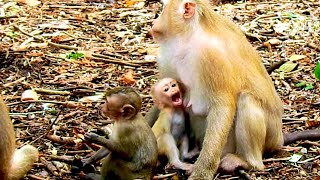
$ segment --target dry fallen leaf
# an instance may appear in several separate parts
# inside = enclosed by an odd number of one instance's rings
[[[270,39],[266,42],[268,42],[272,45],[277,45],[281,44],[281,40],[273,38],[274,39]]]
[[[120,77],[119,78],[118,80],[123,83],[126,84],[131,85],[135,84],[136,80],[134,78],[133,74],[133,70],[130,70],[124,74]]]
[[[22,93],[21,98],[22,101],[37,100],[38,100],[38,96],[36,91],[34,90],[28,89],[30,90],[26,90]]]
[[[293,55],[289,57],[290,61],[295,61],[303,59],[307,56],[304,55]]]
[[[44,56],[44,53],[40,51],[33,50],[25,55],[28,55],[26,56],[35,57]]]
[[[305,120],[305,126],[308,128],[319,127],[320,125],[320,121],[311,120],[307,120],[306,122]]]
[[[17,3],[25,4],[29,6],[36,6],[40,4],[41,4],[41,2],[37,0],[16,0]]]

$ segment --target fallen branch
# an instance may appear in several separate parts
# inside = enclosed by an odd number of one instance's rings
[[[263,160],[263,162],[271,162],[284,161],[289,161],[287,160],[291,159],[291,157],[287,157],[283,158],[271,158]]]
[[[71,93],[72,92],[66,91],[61,91],[53,90],[38,88],[34,88],[33,90],[39,93],[43,93],[53,95],[70,95]]]
[[[318,155],[318,156],[304,160],[305,161],[298,161],[297,163],[303,164],[308,162],[316,160],[320,158],[320,155]]]
[[[74,107],[71,105],[80,104],[79,102],[70,101],[66,102],[53,101],[45,100],[31,100],[29,101],[22,101],[11,103],[6,104],[7,106],[11,106],[20,104],[29,103],[50,103],[55,104],[62,105],[66,107]]]
[[[137,67],[141,66],[141,65],[128,62],[119,60],[105,59],[103,58],[93,57],[90,59],[96,60],[94,61],[98,61],[110,63],[122,65],[133,66],[133,67]]]
[[[151,179],[155,180],[159,179],[163,179],[176,175],[176,173],[168,173],[170,174],[160,175],[155,176]]]
[[[254,39],[260,41],[260,42],[265,41],[268,39],[267,37],[260,35],[247,32],[244,32],[244,34],[245,34],[247,38],[252,39]]]
[[[284,60],[282,60],[280,61],[276,63],[275,63],[267,69],[268,74],[270,74],[275,70],[277,69],[287,61]]]

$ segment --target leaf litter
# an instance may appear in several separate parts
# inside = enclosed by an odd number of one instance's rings
[[[0,87],[3,96],[10,109],[10,115],[13,121],[19,146],[30,143],[41,151],[41,159],[28,174],[25,179],[79,179],[78,175],[70,172],[77,157],[89,157],[98,146],[89,146],[83,139],[83,134],[89,131],[101,132],[110,127],[110,121],[101,119],[98,112],[102,101],[102,94],[106,89],[118,86],[132,86],[138,90],[144,102],[143,115],[153,105],[149,94],[150,86],[157,80],[158,74],[155,61],[158,54],[158,45],[154,43],[149,32],[153,19],[160,13],[161,4],[156,1],[138,0],[116,1],[83,0],[65,1],[45,1],[2,0],[0,4]],[[222,2],[213,8],[238,24],[252,44],[258,50],[267,69],[271,69],[270,75],[284,104],[283,132],[291,132],[320,127],[319,67],[320,53],[320,3],[315,0],[303,0],[298,2],[293,0],[281,1],[254,1]],[[284,147],[280,152],[264,158],[266,171],[249,171],[248,176],[253,179],[320,179],[319,142],[302,141]],[[168,179],[186,179],[181,171],[158,171],[168,175]],[[234,176],[218,174],[216,179],[238,179]],[[20,100],[25,91],[29,92],[27,98],[28,102]],[[95,163],[99,170],[100,163]]]

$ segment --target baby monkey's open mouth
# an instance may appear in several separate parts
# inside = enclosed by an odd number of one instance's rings
[[[182,105],[182,100],[181,96],[179,92],[176,93],[172,95],[172,99],[173,105],[177,106]]]

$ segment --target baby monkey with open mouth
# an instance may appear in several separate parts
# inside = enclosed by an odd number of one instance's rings
[[[169,164],[175,168],[185,170],[187,174],[191,174],[193,166],[192,164],[185,163],[180,160],[179,155],[179,150],[177,146],[181,145],[180,146],[180,153],[182,158],[186,158],[190,155],[188,151],[189,140],[186,131],[186,125],[182,98],[183,90],[179,84],[175,79],[169,78],[163,78],[154,85],[151,90],[151,94],[153,98],[155,104],[161,111],[157,120],[153,126],[152,129],[157,139],[158,149],[159,155],[164,155],[168,158]]]

